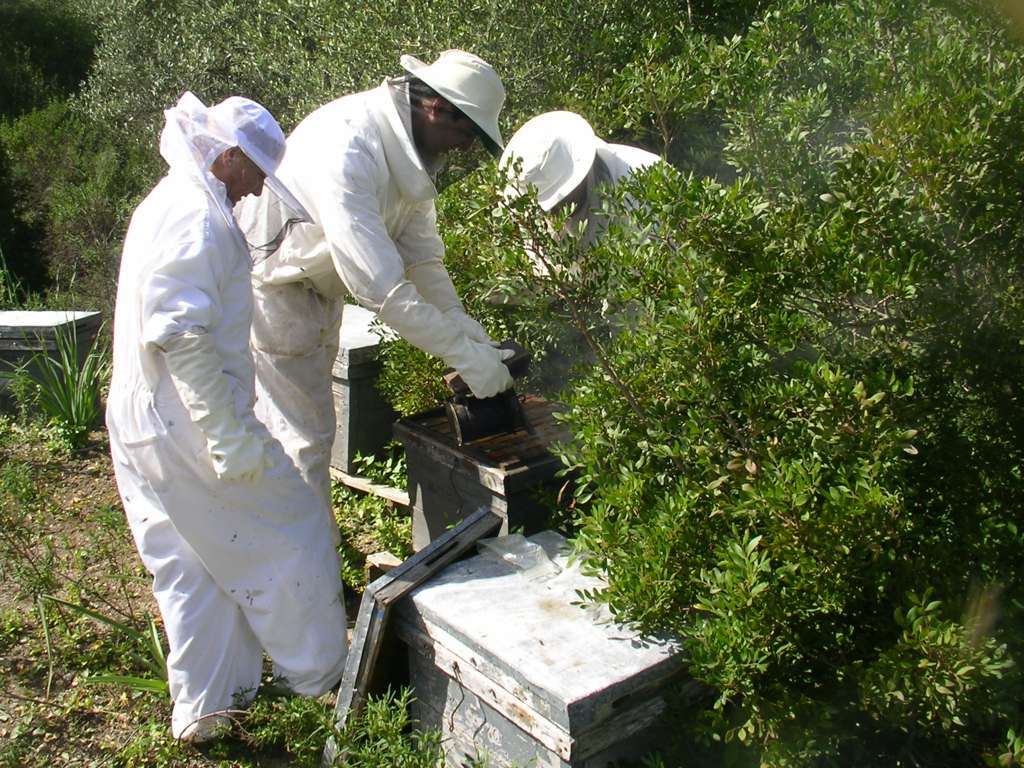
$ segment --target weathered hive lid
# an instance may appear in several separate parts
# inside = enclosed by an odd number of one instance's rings
[[[339,346],[338,355],[333,366],[333,375],[342,378],[351,378],[354,370],[361,366],[376,363],[378,345],[381,339],[380,333],[372,329],[375,314],[359,306],[345,304],[339,335]]]
[[[644,639],[632,631],[581,608],[576,591],[600,586],[600,580],[582,575],[577,566],[568,566],[564,538],[549,530],[532,537],[563,570],[560,574],[542,583],[527,582],[511,565],[479,555],[455,564],[412,593],[400,608],[402,617],[442,644],[449,636],[473,652],[467,661],[482,671],[491,666],[493,675],[515,682],[510,692],[540,714],[574,734],[606,721],[626,698],[650,690],[681,670],[682,663],[678,648],[672,641]]]
[[[74,327],[77,334],[93,333],[100,327],[101,315],[98,311],[69,311],[59,310],[37,311],[15,310],[13,311],[0,311],[0,346],[7,348],[23,348],[27,345],[37,347],[40,341],[53,342],[59,329]]]

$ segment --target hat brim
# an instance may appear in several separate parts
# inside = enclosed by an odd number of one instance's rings
[[[598,149],[603,143],[594,133],[590,125],[578,114],[561,111],[555,111],[535,116],[522,125],[511,138],[499,163],[504,167],[510,167],[517,157],[525,158],[531,155],[526,148],[533,146],[549,146],[554,137],[564,137],[563,146],[568,147],[568,159],[571,165],[561,180],[552,186],[526,180],[532,173],[529,168],[523,167],[524,177],[516,181],[520,194],[524,194],[528,185],[537,190],[537,203],[545,213],[549,212],[573,192],[586,178],[594,164]],[[548,161],[537,159],[533,161],[543,164]]]
[[[573,166],[571,173],[563,183],[542,198],[538,198],[538,203],[545,212],[549,212],[566,198],[586,179],[594,164],[597,148],[597,141],[592,134],[588,142],[585,137],[580,137],[579,141],[573,144],[572,159]]]

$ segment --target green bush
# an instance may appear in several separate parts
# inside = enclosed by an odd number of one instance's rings
[[[609,205],[622,216],[626,195],[645,201],[626,227],[613,226],[597,248],[582,252],[571,238],[556,239],[529,202],[497,204],[504,181],[482,173],[449,225],[470,279],[462,286],[489,326],[533,342],[568,338],[582,348],[562,396],[574,441],[560,452],[577,476],[577,545],[609,585],[588,598],[606,602],[618,617],[648,632],[669,631],[684,639],[690,672],[718,691],[709,711],[694,729],[718,758],[763,765],[970,765],[1012,757],[1024,691],[1016,660],[1020,658],[1024,407],[1023,304],[1020,120],[1024,102],[1024,50],[997,22],[967,7],[928,2],[855,2],[840,6],[797,1],[780,4],[741,36],[722,41],[677,29],[658,50],[664,67],[653,100],[629,67],[622,72],[644,121],[670,96],[703,84],[686,104],[724,131],[686,161],[702,171],[728,164],[720,182],[667,168],[653,169],[620,188]],[[526,241],[548,262],[548,277],[537,276],[523,253]],[[498,291],[517,294],[520,305],[488,306],[479,298]]]
[[[164,170],[156,142],[164,111],[188,88],[210,103],[236,93],[262,101],[288,130],[314,108],[343,94],[373,86],[399,71],[398,56],[407,51],[429,59],[445,48],[462,47],[479,53],[495,63],[510,93],[503,121],[507,133],[537,110],[593,103],[598,85],[632,57],[641,40],[677,10],[672,2],[639,5],[618,0],[604,4],[512,2],[466,7],[426,0],[370,4],[324,0],[260,0],[256,2],[179,0],[151,4],[122,0],[18,0],[10,12],[17,22],[36,18],[41,28],[58,30],[52,37],[21,36],[35,64],[23,70],[31,75],[34,99],[7,114],[11,121],[0,133],[0,241],[12,270],[34,290],[51,289],[107,312],[112,306],[120,242],[133,206]],[[441,183],[447,187],[481,160],[480,154],[454,162]],[[731,3],[707,13],[729,19],[742,19],[744,3]],[[48,46],[53,39],[69,39],[73,51],[57,57]],[[75,87],[90,61],[89,76],[80,90]]]
[[[580,1],[532,4],[523,0],[455,6],[433,0],[373,3],[329,0],[259,0],[245,4],[245,14],[237,0],[170,0],[155,6],[123,0],[91,0],[100,9],[96,63],[79,102],[86,111],[135,140],[149,141],[148,132],[160,122],[160,111],[188,87],[210,102],[237,92],[262,101],[288,129],[311,110],[336,97],[379,84],[384,77],[399,73],[398,56],[407,52],[428,59],[447,48],[458,47],[477,53],[495,64],[506,85],[509,100],[502,124],[512,127],[536,111],[592,98],[594,86],[628,60],[647,34],[678,16],[678,4],[662,1],[640,4],[614,0],[597,5]],[[742,19],[751,3],[705,3],[709,13]]]
[[[49,100],[72,92],[85,77],[91,62],[94,39],[94,30],[76,0],[6,0],[0,8],[0,67],[6,75],[0,85],[0,118],[11,118],[45,105]]]
[[[664,151],[680,169],[653,169],[620,191],[645,201],[629,228],[613,227],[598,248],[581,253],[570,239],[555,240],[529,201],[500,206],[494,169],[453,168],[438,209],[453,274],[469,309],[498,337],[517,337],[535,352],[532,387],[561,393],[575,440],[561,454],[577,475],[577,544],[609,583],[595,598],[645,631],[674,631],[688,648],[690,672],[717,691],[705,718],[680,724],[703,739],[712,763],[775,765],[1019,764],[1021,752],[1021,510],[1024,457],[1022,253],[1024,62],[1020,45],[982,3],[951,0],[744,3],[458,4],[430,2],[367,4],[298,0],[235,2],[88,0],[99,44],[89,83],[68,109],[59,102],[2,129],[8,171],[17,180],[19,220],[54,236],[63,279],[113,275],[116,243],[134,199],[162,170],[154,144],[161,111],[188,87],[210,102],[237,91],[266,102],[288,128],[319,103],[395,74],[400,51],[429,57],[453,45],[476,51],[496,64],[510,90],[505,133],[533,113],[552,108],[578,109],[608,138],[634,138]],[[406,412],[437,402],[439,364],[396,344],[386,352],[388,394]],[[522,254],[526,238],[556,267],[539,279]]]
[[[95,43],[94,31],[78,0],[8,0],[0,6],[0,71],[5,72],[0,87],[0,122],[13,121],[73,92],[85,77],[92,60],[92,50]],[[46,227],[42,220],[29,221],[16,210],[20,205],[22,180],[12,173],[18,162],[17,158],[12,162],[3,150],[4,136],[0,132],[0,249],[7,254],[8,268],[32,290],[42,290],[46,285],[43,241]],[[43,143],[45,150],[53,150],[52,144]],[[49,143],[55,137],[45,137]]]
[[[14,191],[14,215],[24,229],[38,234],[37,252],[20,253],[33,256],[46,270],[50,287],[47,304],[68,306],[74,303],[111,314],[120,247],[129,214],[150,181],[158,172],[151,159],[139,149],[119,149],[101,124],[76,116],[65,101],[55,101],[0,127],[0,148],[7,164],[8,183]]]
[[[404,689],[397,694],[387,693],[379,697],[370,697],[358,717],[351,718],[336,736],[340,757],[334,764],[340,768],[376,768],[383,765],[405,768],[435,768],[442,762],[441,733],[435,730],[419,731],[406,715],[412,696],[410,689]]]

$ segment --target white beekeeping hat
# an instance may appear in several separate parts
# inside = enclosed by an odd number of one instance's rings
[[[455,49],[442,52],[433,63],[428,65],[411,55],[403,55],[400,59],[401,66],[408,72],[425,83],[468,117],[480,128],[487,138],[488,148],[494,155],[505,146],[498,126],[498,116],[505,100],[505,89],[500,79],[490,64],[473,54]]]
[[[499,161],[499,167],[512,171],[516,159],[522,163],[515,179],[515,186],[505,192],[510,195],[524,195],[532,185],[537,191],[538,203],[545,212],[550,211],[583,181],[593,165],[599,140],[588,122],[577,114],[566,111],[553,111],[536,116],[525,123],[511,138]]]
[[[230,97],[208,109],[192,92],[186,91],[174,107],[165,111],[166,124],[161,137],[160,151],[170,166],[198,173],[200,179],[209,187],[208,171],[214,160],[223,152],[232,147],[238,147],[266,176],[264,183],[294,212],[295,217],[310,222],[310,217],[301,204],[277,177],[275,172],[285,154],[286,140],[280,127],[269,111],[254,101],[241,97]]]

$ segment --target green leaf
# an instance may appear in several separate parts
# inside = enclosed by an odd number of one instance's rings
[[[83,679],[89,685],[100,684],[107,684],[120,686],[139,691],[166,694],[168,690],[168,683],[163,680],[113,674],[102,674],[98,675],[91,675]]]

